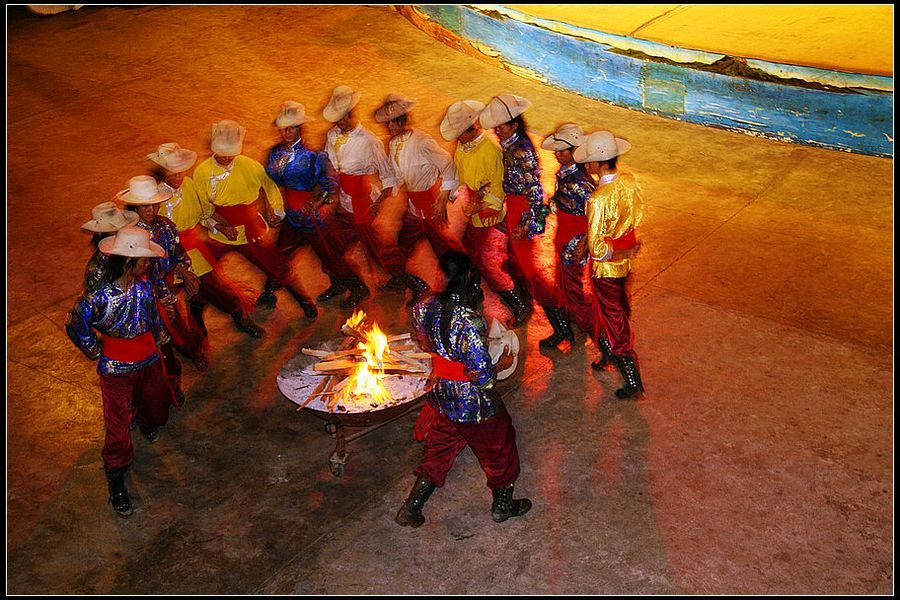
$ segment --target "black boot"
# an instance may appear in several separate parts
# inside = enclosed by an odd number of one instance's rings
[[[109,496],[108,502],[112,505],[113,510],[121,517],[129,517],[133,512],[133,507],[127,490],[124,481],[128,467],[123,467],[112,471],[106,471],[106,476],[108,484]]]
[[[422,512],[423,507],[437,486],[425,479],[420,477],[416,481],[408,497],[395,516],[395,522],[402,526],[411,526],[415,528],[420,526],[425,522],[425,518]]]
[[[141,425],[137,425],[142,435],[148,442],[152,444],[157,440],[159,436],[160,428],[151,426]]]
[[[382,289],[387,290],[395,290],[397,291],[406,289],[407,285],[406,274],[402,275],[395,275],[391,276],[387,282],[382,286]]]
[[[275,291],[278,287],[271,278],[267,278],[265,283],[263,292],[261,293],[256,302],[257,305],[275,308],[277,301],[277,296],[275,295]]]
[[[189,301],[189,309],[190,313],[200,329],[204,336],[208,337],[208,334],[203,317],[203,312],[206,305],[200,302],[193,301]]]
[[[553,334],[549,337],[539,341],[540,348],[555,348],[563,341],[568,341],[573,344],[575,340],[574,334],[570,326],[567,312],[561,308],[550,308],[544,307],[548,320],[553,329]]]
[[[597,341],[597,344],[601,352],[601,356],[590,364],[594,370],[603,370],[610,366],[616,366],[618,362],[616,357],[613,353],[612,349],[608,341],[601,332]]]
[[[501,299],[513,313],[513,318],[506,322],[508,327],[516,327],[523,324],[530,317],[532,310],[532,305],[525,300],[525,296],[519,288],[515,288],[509,291],[497,292]]]
[[[635,357],[629,356],[617,356],[619,367],[623,377],[624,383],[623,387],[615,391],[616,398],[625,399],[633,398],[641,394],[644,390]]]
[[[351,280],[346,281],[346,285],[350,290],[350,295],[339,304],[343,308],[353,308],[360,304],[362,301],[370,296],[370,290],[361,279],[356,278]]]
[[[287,288],[290,293],[298,303],[303,311],[307,319],[315,319],[318,315],[318,311],[314,302],[304,293],[292,286]]]
[[[513,499],[513,494],[514,484],[493,491],[493,502],[491,510],[493,520],[499,523],[507,520],[508,518],[521,516],[525,514],[531,509],[532,505],[531,501],[527,498],[517,499]]]
[[[317,302],[325,302],[330,300],[343,294],[347,291],[347,286],[338,280],[331,280],[330,286],[317,296]]]
[[[406,274],[406,281],[407,285],[412,292],[412,302],[415,303],[431,291],[429,284],[417,276],[410,274]]]
[[[244,317],[241,313],[232,314],[232,318],[238,330],[249,335],[254,338],[258,339],[263,337],[265,335],[265,331],[260,327],[249,317]]]

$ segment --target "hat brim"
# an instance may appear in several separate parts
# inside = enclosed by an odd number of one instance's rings
[[[107,233],[114,232],[123,227],[136,224],[140,218],[134,211],[122,211],[126,221],[124,224],[117,226],[106,221],[91,220],[81,226],[84,229],[96,233]]]
[[[359,92],[354,92],[351,96],[351,100],[348,106],[342,109],[337,109],[331,99],[322,111],[322,115],[324,119],[330,122],[335,123],[340,120],[352,110],[356,107],[360,99],[361,93]]]
[[[314,120],[313,118],[304,116],[302,119],[284,119],[281,117],[279,117],[273,122],[276,127],[283,128],[301,125]]]
[[[543,149],[553,151],[571,150],[574,151],[578,146],[573,146],[565,142],[553,139],[552,137],[548,137],[542,142],[541,147]]]
[[[175,165],[170,165],[162,160],[162,159],[158,153],[153,153],[148,155],[149,159],[170,173],[180,173],[188,170],[195,165],[198,157],[197,153],[191,150],[183,149],[183,150],[191,159]]]
[[[172,197],[173,193],[168,191],[164,192],[157,191],[156,195],[150,198],[137,198],[131,195],[129,189],[125,189],[116,194],[116,199],[125,205],[148,205],[157,204],[165,201]]]
[[[116,242],[117,238],[113,235],[100,241],[98,247],[101,252],[106,255],[114,255],[123,256],[131,258],[139,258],[143,257],[152,258],[161,258],[166,256],[166,252],[164,248],[155,242],[149,241],[149,247],[117,247]]]
[[[631,143],[626,140],[619,138],[614,138],[616,145],[616,150],[614,154],[606,152],[600,152],[590,153],[588,149],[588,143],[586,142],[577,148],[573,154],[574,160],[579,163],[600,162],[610,160],[627,152],[632,148]]]

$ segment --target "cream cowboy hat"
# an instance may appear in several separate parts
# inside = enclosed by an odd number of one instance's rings
[[[378,123],[385,123],[407,113],[415,103],[415,101],[407,99],[398,94],[391,94],[388,95],[381,107],[377,109],[374,115],[375,119]]]
[[[473,100],[464,100],[452,104],[448,109],[440,125],[440,132],[443,138],[448,141],[455,140],[473,124],[477,121],[481,111],[486,107],[483,103]]]
[[[482,127],[489,129],[510,121],[521,114],[533,104],[530,101],[522,97],[508,93],[504,93],[493,97],[481,113],[480,120]]]
[[[212,125],[211,141],[210,146],[213,153],[222,156],[236,156],[241,153],[246,129],[233,120],[222,120]]]
[[[322,112],[323,118],[331,122],[336,123],[348,113],[358,104],[360,97],[360,93],[354,92],[349,86],[341,85],[335,88],[329,101]]]
[[[146,155],[150,160],[161,166],[167,171],[171,173],[180,173],[188,170],[194,165],[197,159],[197,152],[182,148],[176,143],[164,143],[159,146],[156,152]]]
[[[169,199],[173,193],[169,191],[160,191],[156,181],[153,177],[144,175],[132,177],[128,182],[129,188],[116,194],[116,198],[123,203],[127,205],[149,205],[159,203]]]
[[[151,240],[149,232],[139,227],[133,226],[127,226],[118,230],[114,236],[107,237],[99,242],[98,247],[103,254],[131,257],[142,257],[161,258],[167,255],[165,249]]]
[[[517,366],[519,349],[519,339],[514,331],[506,329],[497,319],[493,319],[488,338],[488,351],[494,365],[497,363],[506,348],[508,348],[513,358],[511,366],[497,373],[497,380],[503,380],[510,376],[515,370]]]
[[[279,113],[274,122],[277,127],[282,128],[301,125],[314,119],[306,116],[304,105],[294,101],[288,100],[281,105]]]
[[[567,123],[560,126],[555,132],[551,134],[542,142],[541,147],[544,149],[553,151],[572,150],[583,144],[586,138],[583,131],[577,124]]]
[[[573,155],[576,162],[581,163],[605,161],[625,153],[631,148],[631,143],[624,139],[616,138],[610,131],[596,131],[588,135],[583,144],[576,149]]]
[[[108,201],[95,206],[92,210],[93,219],[82,225],[82,228],[93,232],[104,233],[117,231],[123,227],[133,225],[139,220],[139,216],[134,211],[125,211],[118,208],[114,202]]]

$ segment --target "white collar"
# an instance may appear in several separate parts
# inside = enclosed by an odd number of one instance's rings
[[[612,182],[618,177],[618,173],[611,173],[601,177],[599,181],[599,186],[605,185]]]

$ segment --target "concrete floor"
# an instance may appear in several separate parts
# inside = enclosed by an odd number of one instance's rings
[[[885,594],[893,592],[893,160],[792,145],[670,121],[572,96],[459,54],[420,32],[386,6],[170,7],[91,7],[47,18],[8,7],[7,284],[7,593],[17,594],[479,593],[498,594]],[[535,103],[526,117],[534,132],[546,133],[565,120],[614,130],[635,145],[622,164],[640,177],[646,196],[645,246],[633,277],[633,316],[647,393],[640,403],[616,401],[617,374],[590,371],[594,349],[581,338],[573,348],[542,354],[536,344],[550,329],[542,314],[519,332],[525,349],[517,373],[503,386],[516,427],[523,469],[517,488],[536,505],[526,517],[498,525],[489,519],[490,498],[477,462],[468,450],[426,507],[427,524],[416,531],[398,527],[391,519],[408,491],[421,446],[410,438],[415,412],[354,442],[344,478],[333,478],[327,463],[332,444],[320,421],[280,396],[274,376],[301,347],[333,336],[347,313],[329,303],[311,325],[285,294],[276,309],[256,313],[270,335],[256,342],[234,331],[227,316],[209,310],[212,368],[201,376],[185,361],[187,400],[152,447],[136,436],[136,460],[128,481],[138,510],[129,520],[119,519],[108,506],[100,456],[103,429],[95,366],[73,347],[62,330],[89,255],[88,238],[79,229],[93,205],[107,199],[147,166],[143,157],[161,142],[174,141],[203,153],[212,122],[233,117],[248,128],[245,153],[260,158],[275,139],[271,121],[283,99],[296,99],[317,113],[340,82],[363,91],[360,108],[375,131],[370,111],[392,90],[418,99],[413,124],[437,135],[439,119],[452,101],[514,91]],[[407,330],[402,297],[382,294],[366,306],[389,333]],[[327,285],[314,256],[303,250],[294,261],[314,294]],[[225,263],[237,279],[258,288],[263,278],[237,257]],[[423,247],[411,267],[435,284],[433,254]],[[321,119],[308,126],[307,139],[320,146],[327,126]],[[395,201],[378,220],[387,231],[401,207]],[[504,308],[489,294],[487,315],[504,316]],[[555,166],[548,156],[545,176],[551,181]]]

